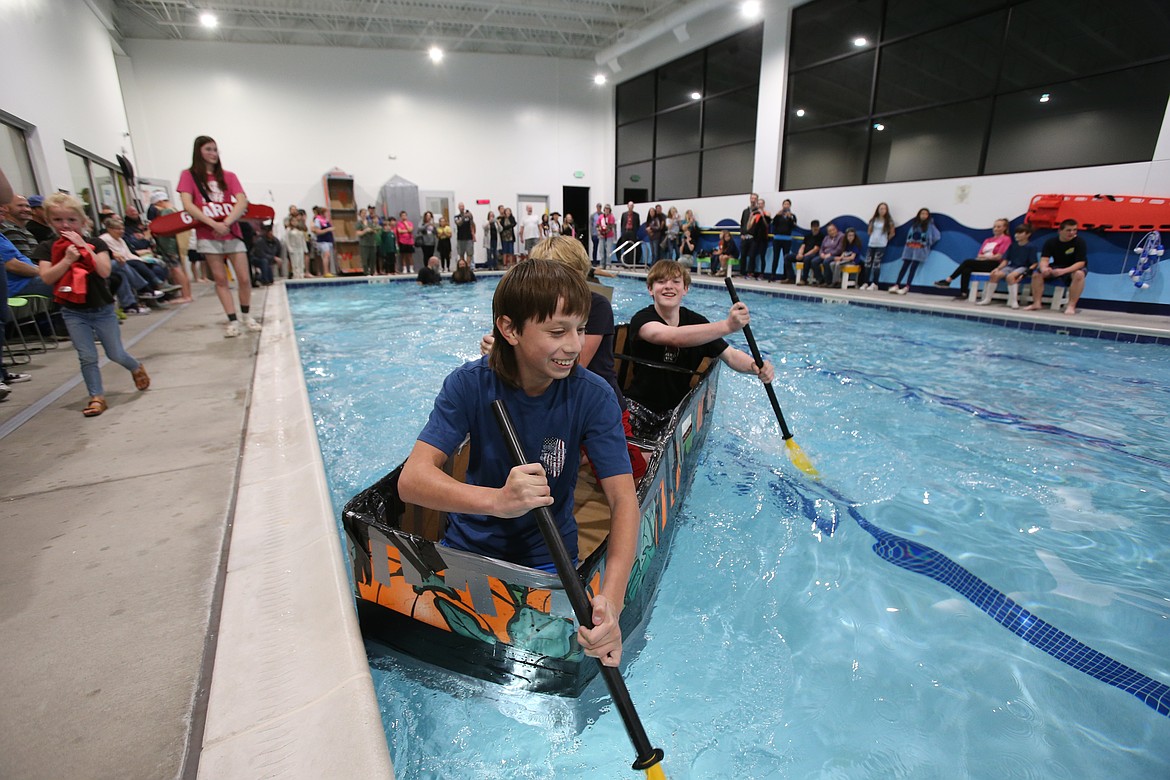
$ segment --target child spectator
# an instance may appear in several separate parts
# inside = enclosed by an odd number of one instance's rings
[[[83,411],[85,417],[95,417],[107,410],[96,343],[100,339],[108,359],[130,370],[137,390],[149,389],[150,379],[144,366],[123,349],[112,293],[106,281],[112,271],[109,251],[100,239],[82,234],[88,222],[84,205],[70,194],[54,193],[44,199],[46,216],[59,237],[41,242],[34,251],[32,259],[37,260],[42,281],[54,287],[55,299],[62,307],[62,316],[79,359],[81,373],[91,399]]]
[[[912,286],[913,278],[919,266],[929,255],[932,247],[941,237],[932,220],[930,211],[923,207],[910,224],[902,257],[902,264],[894,285],[888,291],[895,294],[907,294]],[[902,281],[907,272],[906,287],[901,286]]]
[[[888,243],[895,235],[895,223],[889,211],[888,203],[882,202],[877,205],[873,216],[867,226],[868,233],[867,250],[862,279],[863,283],[858,289],[877,290],[882,264]]]
[[[1008,286],[1008,308],[1019,309],[1018,296],[1020,281],[1034,270],[1039,260],[1038,251],[1029,243],[1033,231],[1031,225],[1025,222],[1018,226],[1014,233],[1015,241],[1007,250],[998,267],[992,270],[982,298],[976,305],[989,305],[1001,279],[1006,279]]]

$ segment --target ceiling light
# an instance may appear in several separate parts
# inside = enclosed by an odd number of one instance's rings
[[[602,73],[598,73],[593,77],[593,81],[595,85],[601,86],[607,84],[607,79],[606,75]]]
[[[887,127],[881,123],[874,123],[873,128],[878,131],[884,131]]]
[[[433,46],[429,48],[428,54],[431,60],[436,63],[440,62],[443,58],[444,54],[443,50],[437,46]]]
[[[805,116],[806,112],[804,108],[800,108],[795,111],[797,117],[801,117]]]
[[[695,92],[690,93],[690,98],[693,100],[699,100],[702,98],[702,94],[697,91],[693,91]]]
[[[211,12],[204,12],[200,14],[200,21],[203,26],[209,28],[213,28],[217,26],[218,20],[215,14]]]
[[[760,15],[761,9],[761,3],[757,0],[747,0],[741,4],[741,11],[742,15],[748,18],[755,18]]]
[[[1049,102],[1051,98],[1049,93],[1043,93],[1039,99],[1039,102],[1044,103]]]
[[[868,40],[864,37],[858,36],[853,41],[853,45],[856,47],[863,47],[868,44]]]

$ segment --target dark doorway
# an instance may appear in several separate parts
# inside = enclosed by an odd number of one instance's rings
[[[648,189],[644,188],[623,188],[623,195],[621,205],[623,206],[631,201],[638,203],[644,203],[649,201]]]
[[[589,217],[592,212],[589,202],[590,189],[586,187],[564,186],[562,200],[565,214],[572,214],[577,234],[588,251],[589,231]]]

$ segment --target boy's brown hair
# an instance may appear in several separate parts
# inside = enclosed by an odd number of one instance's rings
[[[660,260],[651,266],[646,278],[646,285],[648,289],[657,281],[681,277],[685,288],[689,289],[691,282],[689,270],[685,265],[673,260]]]
[[[1034,232],[1031,224],[1027,222],[1023,222],[1015,228],[1014,233],[1018,233],[1022,232],[1030,236]]]
[[[564,264],[554,260],[530,259],[512,267],[502,278],[493,296],[493,335],[495,339],[488,364],[503,380],[514,387],[519,387],[519,374],[514,347],[503,336],[498,324],[500,317],[508,317],[519,334],[530,321],[540,322],[556,315],[559,303],[566,314],[588,316],[591,304],[591,295],[584,278],[576,271]]]

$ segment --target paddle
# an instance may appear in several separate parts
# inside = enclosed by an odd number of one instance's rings
[[[814,477],[819,477],[819,473],[808,457],[795,441],[792,434],[787,425],[774,390],[771,384],[764,384],[765,388],[773,410],[780,427],[790,461],[800,470]],[[753,358],[759,367],[763,367],[764,363],[749,324],[743,330]],[[732,279],[728,277],[725,282],[733,304],[740,302]]]
[[[664,755],[661,748],[652,748],[618,668],[599,664],[601,673],[637,754],[632,769],[645,771],[651,780],[667,780],[660,763]],[[540,507],[535,510],[538,527],[552,555],[558,575],[580,624],[592,627],[592,610],[587,594],[576,572],[556,526],[555,520],[547,507]],[[523,465],[528,463],[507,410],[502,400],[494,400],[491,406],[515,465]]]

